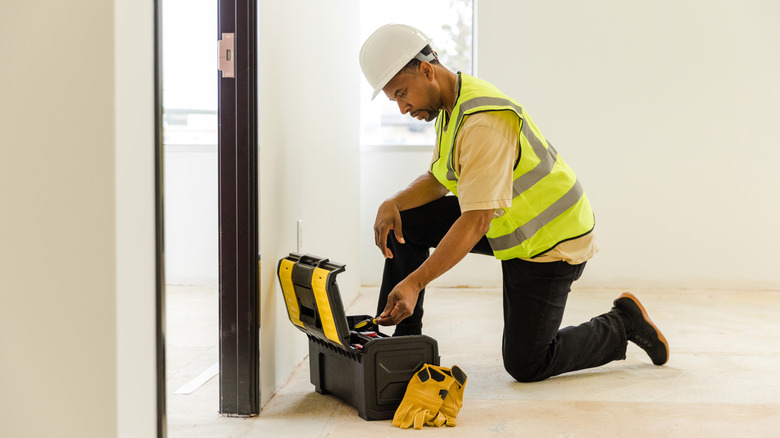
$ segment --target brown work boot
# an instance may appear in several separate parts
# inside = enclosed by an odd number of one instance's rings
[[[614,307],[627,318],[630,322],[626,328],[627,332],[627,338],[643,349],[651,359],[654,364],[659,366],[664,364],[668,361],[669,355],[669,349],[668,344],[664,336],[651,320],[643,306],[635,296],[629,292],[625,292],[618,297],[614,302]]]

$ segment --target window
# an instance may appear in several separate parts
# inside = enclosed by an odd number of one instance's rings
[[[216,46],[217,24],[217,4],[210,0],[166,0],[162,2],[163,23],[162,21],[163,65],[162,69],[164,142],[165,146],[188,147],[217,147],[217,50]]]
[[[443,65],[452,71],[472,74],[473,8],[472,0],[383,0],[361,2],[361,42],[378,28],[389,23],[399,23],[411,25],[419,29],[432,39],[431,45],[438,54]],[[435,138],[433,122],[418,121],[407,115],[402,115],[396,103],[389,101],[381,92],[374,101],[369,100],[373,91],[364,78],[361,82],[361,144],[365,146],[400,145],[431,145]]]

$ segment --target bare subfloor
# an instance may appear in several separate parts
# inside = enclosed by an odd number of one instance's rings
[[[332,437],[365,436],[370,438],[416,434],[431,436],[570,437],[780,437],[780,291],[633,290],[669,340],[672,355],[666,366],[654,367],[642,350],[630,343],[626,360],[529,384],[515,382],[503,369],[500,352],[502,327],[501,291],[497,289],[430,288],[426,294],[426,333],[438,341],[442,366],[459,365],[469,377],[457,427],[426,428],[422,431],[405,431],[393,427],[389,421],[365,421],[357,416],[356,410],[331,396],[317,394],[309,381],[308,361],[304,361],[290,380],[263,409],[259,417],[247,419],[221,417],[218,413],[218,379],[214,377],[188,395],[174,393],[218,361],[216,289],[169,287],[167,301],[168,425],[169,437]],[[563,325],[575,325],[608,310],[621,291],[580,288],[571,293]],[[364,288],[358,300],[349,307],[347,314],[371,313],[375,302],[376,288]]]

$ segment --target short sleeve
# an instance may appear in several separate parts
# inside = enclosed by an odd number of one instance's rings
[[[464,118],[456,141],[454,154],[455,170],[458,174],[458,197],[462,211],[496,209],[498,215],[503,214],[504,210],[510,207],[513,199],[513,170],[519,154],[519,119],[515,113],[510,111],[494,111],[474,114]]]

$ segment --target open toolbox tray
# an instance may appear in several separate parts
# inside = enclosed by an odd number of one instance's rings
[[[381,333],[376,325],[371,323],[357,330],[353,329],[357,323],[372,318],[368,315],[346,316],[335,276],[344,271],[346,266],[315,256],[292,253],[279,261],[277,272],[282,289],[290,321],[308,336],[309,345],[310,378],[317,392],[323,394],[331,393],[356,408],[360,417],[369,420],[391,419],[402,399],[407,385],[413,375],[424,363],[439,365],[438,345],[434,339],[425,335],[393,337]]]

